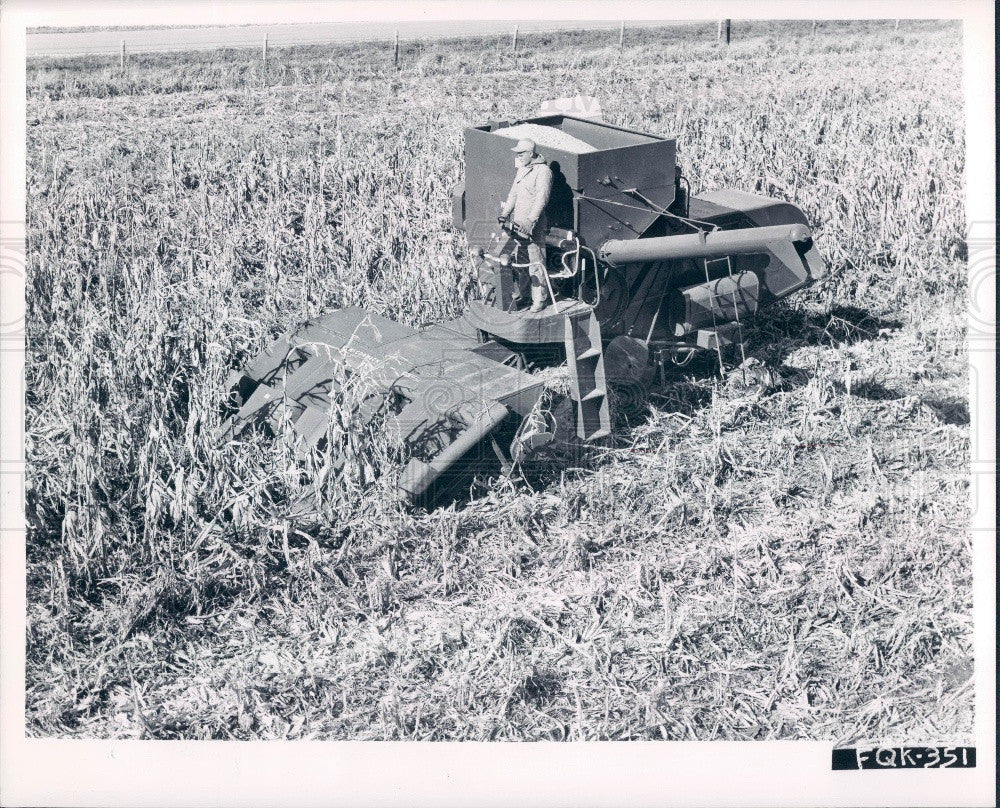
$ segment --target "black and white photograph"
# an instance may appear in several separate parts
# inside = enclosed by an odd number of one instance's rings
[[[995,108],[992,4],[972,0],[950,4],[633,4],[289,3],[9,4],[4,15],[3,137],[3,698],[7,804],[554,804],[995,805]],[[53,784],[46,755],[59,755],[80,785]]]

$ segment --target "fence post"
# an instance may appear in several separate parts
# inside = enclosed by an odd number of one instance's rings
[[[267,67],[268,51],[268,37],[265,32],[262,49],[262,60],[265,71]]]
[[[177,199],[177,190],[175,166],[174,145],[172,137],[168,137],[169,155],[169,166],[170,174],[171,192],[174,199]]]
[[[394,66],[398,68],[399,64],[399,33],[397,28],[394,33],[394,57],[393,55]]]
[[[721,41],[722,34],[723,20],[719,20],[717,24],[717,42]]]
[[[811,35],[815,35],[817,27],[817,21],[813,19],[812,24],[811,31]]]
[[[125,47],[125,40],[123,39],[120,46],[120,71],[124,73],[125,65],[125,56],[126,52]]]
[[[624,42],[625,24],[623,20],[620,25],[619,38],[619,48],[621,52],[624,46]]]
[[[894,30],[898,31],[899,30],[899,26],[900,20],[896,18],[894,26]]]
[[[519,26],[515,25],[512,38],[512,53],[516,54],[517,50],[518,42],[518,27]]]
[[[731,20],[726,18],[725,23],[725,32],[726,44],[729,45],[731,40]]]

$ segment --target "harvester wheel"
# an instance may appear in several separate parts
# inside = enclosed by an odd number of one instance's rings
[[[641,340],[626,336],[620,336],[612,339],[604,351],[605,370],[608,381],[613,384],[636,381],[648,384],[652,378],[653,370],[649,362],[649,350]]]
[[[649,387],[654,375],[654,370],[649,361],[649,352],[647,346],[640,340],[626,336],[620,336],[612,339],[605,350],[605,369],[607,381],[610,387],[613,416],[630,421],[641,417],[647,410]]]

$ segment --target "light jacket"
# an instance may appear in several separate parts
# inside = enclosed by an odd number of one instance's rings
[[[514,221],[530,226],[534,235],[543,232],[546,224],[544,210],[550,196],[552,184],[552,173],[544,158],[538,155],[527,165],[518,168],[508,197],[500,210],[503,215],[512,215]]]

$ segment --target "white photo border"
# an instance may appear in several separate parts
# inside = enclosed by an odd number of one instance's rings
[[[525,20],[778,19],[946,18],[963,20],[967,155],[967,212],[971,235],[985,231],[987,242],[976,254],[970,238],[970,272],[978,265],[983,275],[975,279],[972,321],[993,324],[993,337],[970,344],[970,402],[974,444],[973,499],[975,690],[977,768],[844,773],[831,771],[830,742],[435,743],[151,741],[37,739],[25,738],[25,619],[23,271],[18,281],[15,256],[5,262],[0,313],[0,472],[2,516],[0,535],[0,802],[6,805],[405,805],[881,805],[993,805],[996,772],[995,313],[996,239],[994,5],[986,0],[939,0],[917,4],[900,0],[728,2],[526,2],[299,2],[91,2],[76,4],[34,0],[8,0],[0,10],[0,177],[0,238],[14,256],[25,235],[25,30],[37,26],[170,25],[372,20],[495,19]]]

